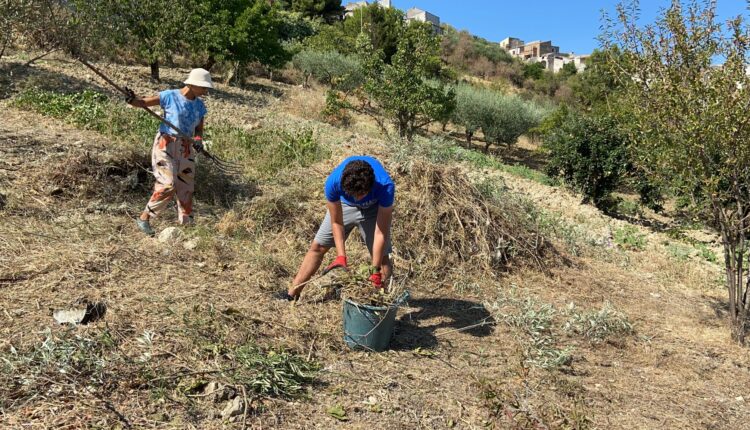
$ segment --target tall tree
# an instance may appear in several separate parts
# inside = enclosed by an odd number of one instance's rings
[[[291,10],[299,12],[308,17],[322,17],[328,19],[341,16],[344,10],[341,4],[341,0],[291,0]]]
[[[632,1],[618,6],[618,22],[609,21],[602,39],[606,48],[617,48],[622,54],[608,62],[611,71],[624,90],[621,102],[629,104],[632,115],[632,140],[637,162],[648,174],[669,184],[676,194],[692,201],[690,212],[716,227],[722,236],[732,338],[745,344],[750,298],[747,236],[750,231],[750,138],[750,77],[746,72],[750,50],[750,27],[739,17],[730,21],[726,27],[716,21],[716,2],[691,3],[686,7],[676,0],[652,25],[641,27],[638,22],[638,2]],[[723,58],[724,64],[715,67],[714,60]]]
[[[374,48],[367,34],[360,35],[357,42],[363,59],[364,71],[366,75],[363,87],[354,93],[355,102],[339,98],[338,102],[345,107],[370,115],[377,120],[383,131],[387,132],[384,121],[392,122],[400,137],[410,141],[419,129],[433,122],[448,117],[455,107],[455,91],[439,80],[442,68],[437,38],[432,34],[431,26],[420,23],[412,23],[403,26],[396,53],[392,57],[390,65],[384,61],[384,53]]]
[[[376,3],[372,4],[355,10],[353,15],[347,18],[343,22],[343,31],[348,37],[355,39],[359,34],[364,34],[368,35],[371,44],[375,50],[383,52],[383,60],[390,65],[391,58],[396,52],[398,48],[400,35],[404,26],[404,17],[403,12],[395,8],[385,8]]]

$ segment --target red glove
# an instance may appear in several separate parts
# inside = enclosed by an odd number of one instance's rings
[[[369,278],[375,288],[379,289],[383,288],[382,278],[382,274],[379,272],[371,274]]]
[[[342,268],[347,269],[347,257],[345,256],[337,256],[335,260],[323,270],[323,274],[327,274],[330,271],[336,268]]]

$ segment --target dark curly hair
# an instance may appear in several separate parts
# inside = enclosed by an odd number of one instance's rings
[[[370,164],[362,160],[355,160],[348,163],[345,167],[342,174],[341,185],[344,192],[349,196],[358,196],[368,194],[372,188],[375,180],[374,172]]]

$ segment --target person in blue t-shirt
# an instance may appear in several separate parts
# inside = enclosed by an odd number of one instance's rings
[[[165,119],[175,125],[183,134],[192,137],[193,141],[179,137],[177,132],[162,122],[152,145],[152,167],[156,181],[153,194],[136,223],[139,229],[151,237],[155,234],[149,221],[160,214],[175,197],[177,202],[178,212],[178,223],[183,224],[191,224],[193,220],[193,202],[195,167],[194,159],[196,150],[201,150],[204,121],[207,111],[202,99],[213,86],[209,72],[203,69],[193,69],[190,73],[184,87],[180,89],[162,91],[158,95],[144,98],[133,97],[127,101],[136,107],[162,106]]]
[[[392,271],[389,255],[391,251],[390,232],[395,192],[394,182],[379,161],[370,156],[355,156],[345,159],[328,177],[325,184],[325,195],[327,202],[327,213],[289,289],[280,293],[281,298],[291,301],[298,298],[305,284],[319,268],[327,251],[332,247],[336,247],[337,257],[324,269],[324,273],[336,268],[347,268],[345,241],[352,229],[357,227],[370,253],[375,271],[369,278],[374,288],[383,288]]]

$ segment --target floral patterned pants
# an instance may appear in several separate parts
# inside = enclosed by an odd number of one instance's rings
[[[178,138],[167,134],[157,133],[152,148],[152,167],[156,181],[153,194],[146,206],[146,210],[151,217],[156,217],[166,208],[173,198],[177,199],[178,215],[179,224],[190,224],[193,220],[193,203],[195,166],[194,159],[195,155],[190,141]]]

